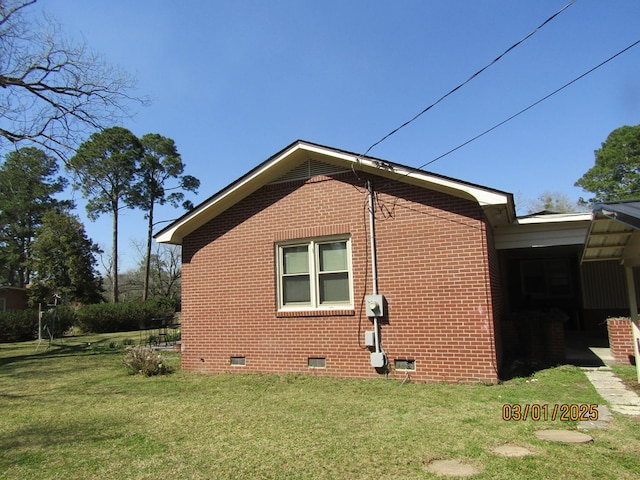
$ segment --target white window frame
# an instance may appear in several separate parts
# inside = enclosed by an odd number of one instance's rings
[[[340,236],[338,237],[326,237],[280,242],[276,244],[276,259],[277,293],[278,311],[286,312],[293,311],[302,311],[349,310],[353,309],[353,278],[351,244],[351,237]],[[346,242],[346,247],[349,296],[348,301],[320,303],[319,277],[320,273],[319,245],[335,242]],[[283,250],[287,247],[294,247],[296,246],[307,246],[308,250],[310,289],[310,302],[306,304],[284,305],[283,271]]]

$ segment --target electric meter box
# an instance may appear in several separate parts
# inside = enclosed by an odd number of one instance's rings
[[[364,334],[364,342],[365,346],[370,347],[376,346],[375,345],[375,332],[373,331],[365,331]]]
[[[383,295],[378,294],[365,295],[366,315],[369,317],[380,317],[384,316],[384,304],[385,300]]]

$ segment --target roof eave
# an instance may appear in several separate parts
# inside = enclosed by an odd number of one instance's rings
[[[185,236],[206,223],[258,189],[282,175],[296,163],[311,156],[316,159],[320,157],[324,161],[340,164],[361,172],[369,173],[386,178],[413,184],[477,202],[485,211],[492,225],[512,223],[515,219],[513,196],[509,193],[499,191],[381,160],[302,141],[296,141],[202,203],[194,209],[157,233],[154,237],[158,243],[181,244]]]

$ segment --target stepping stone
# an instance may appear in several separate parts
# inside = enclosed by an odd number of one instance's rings
[[[613,411],[627,415],[640,416],[640,396],[634,392],[627,389],[623,382],[610,371],[602,369],[596,370],[584,370],[584,373],[602,397],[609,402]]]
[[[640,406],[636,405],[615,405],[611,407],[614,411],[625,415],[632,416],[640,416]]]
[[[513,445],[503,445],[497,447],[492,450],[494,454],[505,457],[514,457],[519,458],[528,456],[534,454],[529,450],[525,448]]]
[[[582,444],[592,442],[593,438],[583,433],[567,430],[540,430],[535,432],[536,437],[542,440],[554,442],[558,442],[572,444]]]
[[[577,430],[588,430],[594,428],[605,428],[612,419],[612,415],[609,409],[606,405],[601,404],[597,406],[598,410],[598,420],[590,420],[580,421],[577,426]]]
[[[470,465],[454,460],[435,460],[428,465],[428,469],[431,473],[454,477],[469,477],[481,473],[478,469]]]

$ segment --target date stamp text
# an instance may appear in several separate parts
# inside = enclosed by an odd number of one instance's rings
[[[502,419],[505,421],[557,421],[594,421],[598,420],[598,404],[504,404],[502,408]]]

